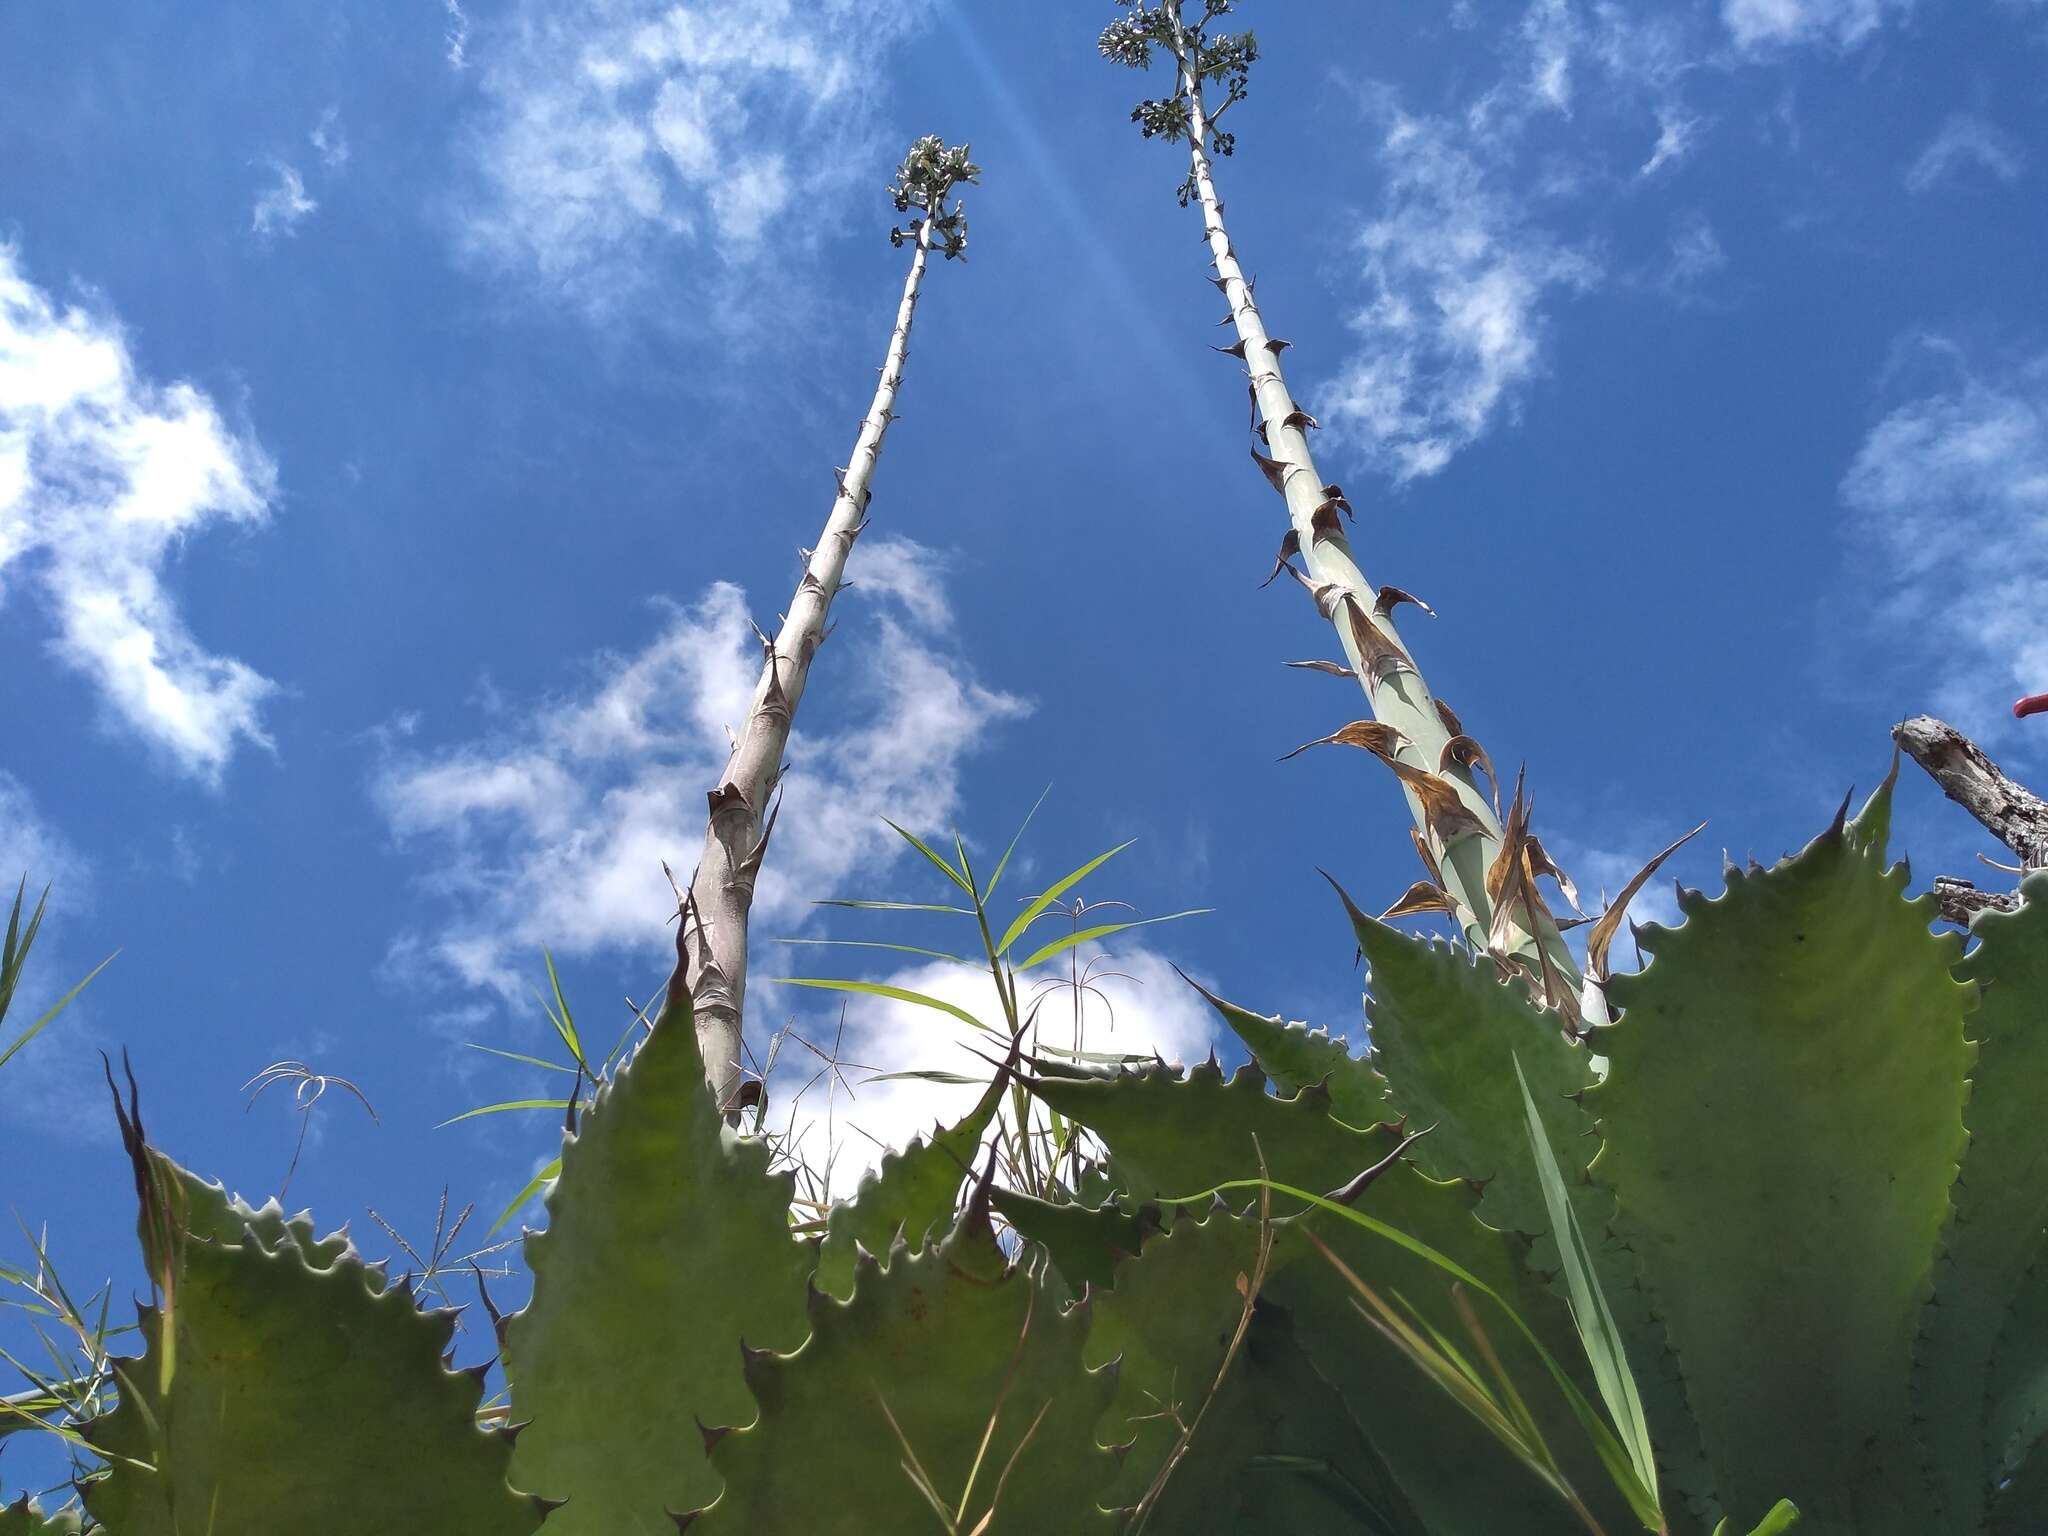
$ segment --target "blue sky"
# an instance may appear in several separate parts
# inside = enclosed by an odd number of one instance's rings
[[[1358,975],[1319,864],[1373,903],[1415,878],[1399,797],[1363,754],[1279,755],[1361,713],[1349,684],[1280,668],[1330,644],[1299,592],[1258,589],[1283,521],[1245,456],[1241,383],[1220,357],[1194,217],[1173,204],[1182,162],[1125,122],[1145,83],[1095,58],[1106,3],[411,0],[349,7],[13,6],[0,19],[0,872],[56,887],[34,975],[45,996],[120,948],[78,1008],[8,1068],[0,1109],[0,1192],[74,1277],[135,1285],[126,1174],[97,1078],[100,1048],[132,1051],[153,1135],[178,1158],[253,1195],[277,1187],[298,1125],[281,1093],[244,1112],[243,1081],[285,1056],[355,1080],[379,1111],[323,1102],[291,1195],[384,1251],[367,1206],[418,1233],[443,1187],[496,1213],[555,1143],[547,1115],[431,1128],[458,1109],[552,1086],[461,1044],[542,1050],[539,945],[553,945],[578,1014],[607,1037],[664,975],[665,858],[685,869],[757,656],[746,624],[784,605],[871,390],[902,272],[880,186],[916,133],[974,143],[971,259],[931,274],[855,577],[806,698],[756,932],[921,939],[813,913],[815,896],[927,894],[879,816],[997,847],[1048,782],[1025,873],[1046,879],[1126,836],[1139,841],[1086,890],[1149,910],[1217,909],[1118,950],[1117,1042],[1199,1054],[1208,1026],[1170,961],[1243,1003],[1358,1033]],[[1664,6],[1288,3],[1243,6],[1265,46],[1222,178],[1235,240],[1359,518],[1362,563],[1436,606],[1406,630],[1433,684],[1505,767],[1527,762],[1542,833],[1590,895],[1703,818],[1684,878],[1798,845],[1886,765],[1891,722],[1930,709],[1971,730],[2016,773],[2048,778],[2048,721],[2012,722],[2010,699],[2048,686],[2047,7],[2035,0],[1736,0]],[[876,1086],[833,1107],[847,1177],[871,1149],[948,1107],[944,1092]],[[1968,872],[1986,840],[1907,772],[1899,838],[1921,872]],[[853,1012],[850,1049],[877,1066],[966,1064],[924,1018]],[[757,983],[752,1028],[830,1038],[836,1009]],[[757,976],[832,965],[757,942]]]

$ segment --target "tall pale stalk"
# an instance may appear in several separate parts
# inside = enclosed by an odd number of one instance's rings
[[[1396,773],[1415,822],[1415,840],[1428,875],[1395,908],[1407,912],[1441,910],[1453,918],[1469,943],[1533,974],[1545,996],[1569,1013],[1576,1011],[1577,967],[1533,884],[1537,875],[1556,871],[1529,832],[1521,796],[1503,820],[1497,801],[1479,790],[1473,767],[1492,773],[1491,761],[1431,690],[1395,624],[1394,609],[1417,600],[1397,587],[1376,586],[1364,576],[1347,533],[1351,503],[1316,467],[1308,435],[1317,425],[1289,390],[1281,358],[1289,342],[1271,337],[1228,232],[1210,150],[1230,154],[1233,140],[1214,125],[1244,94],[1248,66],[1258,57],[1253,34],[1211,37],[1207,25],[1232,9],[1231,0],[1200,0],[1201,20],[1184,16],[1185,0],[1119,0],[1131,13],[1104,31],[1100,51],[1114,62],[1147,68],[1156,47],[1172,55],[1177,73],[1174,97],[1141,103],[1132,115],[1147,138],[1187,139],[1191,165],[1180,200],[1199,204],[1217,286],[1228,302],[1237,342],[1224,350],[1244,362],[1266,452],[1252,455],[1285,502],[1289,525],[1275,574],[1286,568],[1308,591],[1334,633],[1373,717],[1324,739],[1368,748]],[[1222,86],[1227,99],[1211,113],[1204,87]]]
[[[706,1073],[718,1101],[730,1114],[738,1108],[751,902],[774,822],[773,800],[793,722],[854,544],[865,524],[873,476],[901,386],[915,309],[931,252],[958,258],[966,244],[965,214],[953,195],[957,186],[977,180],[965,146],[950,149],[936,136],[915,143],[890,190],[897,212],[915,212],[908,229],[891,230],[892,243],[911,246],[911,260],[879,380],[846,468],[838,472],[838,496],[774,639],[763,637],[764,667],[745,721],[716,787],[709,792],[705,844],[680,917],[679,971],[692,1002]]]

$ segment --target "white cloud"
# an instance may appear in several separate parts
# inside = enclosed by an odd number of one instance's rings
[[[1662,285],[1673,292],[1684,292],[1726,266],[1728,259],[1714,228],[1704,215],[1695,210],[1681,215],[1674,221],[1669,259]]]
[[[1727,28],[1739,48],[1751,49],[1811,42],[1831,42],[1843,48],[1855,47],[1894,15],[1912,11],[1915,0],[1722,0],[1721,14]]]
[[[878,1145],[897,1148],[963,1116],[980,1095],[980,1087],[911,1080],[866,1082],[874,1073],[934,1069],[989,1078],[986,1058],[1003,1056],[1005,1036],[983,1034],[935,1010],[885,999],[846,995],[844,1038],[838,1036],[841,995],[776,988],[775,1001],[796,1014],[795,1030],[845,1063],[843,1088],[818,1075],[824,1064],[808,1049],[785,1041],[770,1090],[768,1127],[793,1136],[796,1155],[816,1174],[829,1173],[832,1194],[851,1195],[862,1171],[879,1157]],[[1216,1032],[1214,1011],[1162,958],[1148,949],[1116,947],[1103,970],[1125,973],[1101,979],[1102,996],[1088,999],[1082,1018],[1084,1050],[1159,1057],[1182,1065],[1207,1056]],[[986,972],[936,962],[874,979],[951,1002],[1001,1031],[1002,1011]],[[1039,1041],[1046,1047],[1071,1048],[1074,1032],[1072,1004],[1063,993],[1049,998],[1041,1011]],[[819,960],[801,975],[853,975],[858,969]],[[1098,951],[1083,950],[1083,965]],[[810,959],[832,952],[812,949]]]
[[[643,288],[659,255],[681,249],[703,257],[711,273],[730,272],[784,245],[808,243],[820,211],[851,184],[880,184],[884,155],[873,147],[865,83],[881,50],[923,6],[924,0],[810,0],[585,1],[543,6],[534,0],[492,35],[489,52],[478,54],[487,107],[471,139],[480,187],[462,211],[459,246],[489,269],[533,281],[595,313],[615,308]],[[469,57],[451,36],[450,60]]]
[[[1552,110],[1569,114],[1572,95],[1572,59],[1579,37],[1578,21],[1568,0],[1536,0],[1524,17],[1521,31],[1530,53],[1528,89],[1533,100]]]
[[[81,911],[88,903],[91,886],[91,868],[62,834],[42,818],[31,796],[19,780],[0,769],[0,888],[0,906],[10,906],[18,885],[25,876],[28,883],[25,905],[31,911],[43,888],[49,887],[49,908],[52,914]]]
[[[275,184],[260,192],[253,207],[251,227],[254,234],[267,239],[279,234],[292,235],[301,221],[318,209],[318,202],[306,192],[302,176],[294,167],[281,161],[273,161],[270,166],[276,178]]]
[[[346,134],[340,125],[338,108],[331,106],[324,111],[320,120],[307,136],[326,168],[336,171],[346,164],[350,157],[351,151]]]
[[[163,569],[184,543],[216,522],[252,526],[265,521],[275,489],[275,468],[254,440],[229,428],[210,398],[187,381],[162,386],[140,378],[117,320],[57,303],[25,277],[14,249],[0,244],[0,600],[10,569],[34,575],[56,621],[55,655],[93,680],[112,715],[191,776],[215,782],[242,738],[267,747],[259,710],[274,685],[243,662],[207,652],[191,634],[163,580]]]
[[[459,0],[444,0],[447,20],[444,36],[444,57],[451,68],[460,72],[468,66],[467,51],[471,28],[469,20]]]
[[[1952,114],[1933,139],[1907,169],[1904,180],[1909,192],[1925,193],[1950,177],[1975,166],[2001,182],[2012,182],[2023,172],[2025,159],[2016,141],[1984,120],[1968,114]]]
[[[518,729],[433,753],[396,748],[376,781],[375,795],[396,836],[428,853],[424,883],[447,902],[447,922],[419,946],[446,971],[472,986],[520,987],[528,955],[543,942],[565,954],[630,953],[657,964],[673,943],[667,920],[673,906],[660,863],[687,879],[702,843],[706,793],[725,764],[729,737],[748,709],[761,661],[740,589],[719,582],[690,608],[671,610],[660,633],[636,655],[598,657],[587,688],[521,713]],[[997,723],[1026,713],[1025,702],[976,683],[949,647],[943,598],[913,596],[898,572],[931,563],[917,546],[875,538],[855,548],[855,579],[889,601],[862,610],[859,589],[848,596],[841,630],[820,655],[818,686],[861,703],[853,724],[827,734],[806,730],[800,713],[783,785],[783,811],[757,887],[755,911],[769,930],[801,920],[813,898],[839,891],[851,874],[884,865],[901,847],[879,816],[927,827],[944,825],[959,812],[961,764]]]
[[[1970,370],[1953,347],[1933,342],[1928,347],[1952,372],[1948,386],[1898,407],[1873,428],[1841,484],[1877,631],[1899,646],[1899,662],[1929,693],[1913,707],[1930,707],[1981,740],[2037,740],[2024,731],[2011,731],[2010,699],[2048,687],[2048,626],[2042,622],[2043,594],[2048,592],[2048,356],[1989,379]]]
[[[1686,115],[1674,107],[1667,106],[1658,110],[1659,133],[1650,156],[1640,168],[1638,174],[1643,177],[1650,177],[1682,160],[1691,150],[1704,124],[1699,117]]]
[[[1387,178],[1382,205],[1358,237],[1368,298],[1349,320],[1360,346],[1335,380],[1320,391],[1321,415],[1334,434],[1374,466],[1402,481],[1433,474],[1484,433],[1502,410],[1513,410],[1519,388],[1540,372],[1546,302],[1557,292],[1583,288],[1598,275],[1590,259],[1561,245],[1531,221],[1498,172],[1486,141],[1501,130],[1489,123],[1479,135],[1443,119],[1414,117],[1396,109],[1378,153]]]

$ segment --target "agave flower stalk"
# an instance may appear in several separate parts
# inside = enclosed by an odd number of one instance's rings
[[[764,669],[718,785],[709,792],[704,847],[681,914],[681,977],[692,1000],[707,1079],[728,1113],[738,1109],[750,907],[774,820],[773,801],[793,722],[854,544],[866,523],[872,479],[901,387],[915,307],[931,253],[958,259],[966,249],[966,218],[956,190],[979,176],[965,146],[949,147],[935,135],[914,142],[888,189],[896,211],[914,215],[891,233],[892,244],[911,247],[910,263],[880,377],[846,468],[835,471],[838,491],[816,548],[802,552],[805,570],[776,635],[763,637]]]
[[[1470,944],[1534,975],[1547,998],[1568,1012],[1574,1009],[1578,970],[1535,886],[1536,876],[1558,872],[1527,828],[1527,807],[1520,799],[1506,817],[1476,783],[1475,766],[1493,777],[1491,760],[1431,690],[1396,626],[1393,611],[1404,602],[1429,610],[1408,592],[1368,581],[1346,533],[1352,504],[1317,468],[1307,435],[1318,425],[1291,394],[1280,358],[1290,342],[1270,335],[1225,223],[1211,155],[1230,155],[1235,139],[1216,125],[1243,97],[1257,47],[1253,33],[1212,34],[1210,24],[1233,11],[1233,0],[1199,0],[1200,20],[1185,13],[1190,0],[1118,0],[1129,12],[1103,31],[1099,51],[1112,62],[1147,69],[1156,51],[1171,56],[1177,77],[1173,96],[1139,103],[1132,115],[1145,137],[1188,142],[1190,172],[1180,189],[1181,205],[1199,204],[1216,287],[1226,296],[1237,340],[1221,350],[1244,363],[1261,450],[1252,456],[1286,504],[1289,525],[1273,573],[1288,572],[1305,587],[1335,631],[1347,665],[1309,664],[1357,678],[1373,717],[1323,739],[1367,748],[1395,771],[1414,818],[1417,844],[1428,876],[1396,904],[1395,913],[1440,911],[1452,917]],[[1211,111],[1209,91],[1220,90],[1225,99]]]

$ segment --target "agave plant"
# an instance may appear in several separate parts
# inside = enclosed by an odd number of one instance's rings
[[[907,227],[892,228],[891,240],[913,250],[879,379],[846,468],[835,470],[838,491],[816,547],[802,552],[805,570],[775,637],[763,636],[763,672],[725,769],[710,793],[705,843],[679,918],[688,936],[682,962],[713,1087],[729,1114],[738,1108],[749,917],[755,884],[774,825],[773,801],[793,723],[856,539],[865,527],[875,471],[902,384],[912,323],[929,256],[935,250],[948,260],[964,257],[968,223],[957,189],[979,179],[967,149],[930,135],[913,143],[888,190],[895,211],[912,214]]]

